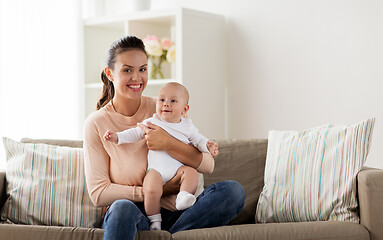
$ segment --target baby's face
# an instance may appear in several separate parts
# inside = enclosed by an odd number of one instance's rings
[[[172,123],[177,123],[181,121],[181,118],[185,115],[189,108],[184,95],[184,91],[181,90],[176,86],[169,85],[161,88],[159,94],[157,101],[156,108],[156,112],[159,117],[163,120]]]

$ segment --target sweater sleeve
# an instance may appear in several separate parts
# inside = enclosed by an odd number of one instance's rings
[[[210,153],[202,153],[203,157],[202,156],[202,160],[200,164],[197,168],[196,170],[201,173],[206,174],[211,174],[213,172],[215,164],[215,160],[214,159],[211,155]]]
[[[109,170],[110,172],[109,165],[110,158],[103,145],[101,136],[94,121],[86,120],[84,128],[85,131],[84,136],[85,171],[87,186],[90,198],[94,205],[98,207],[107,206],[111,205],[115,200],[122,199],[128,199],[132,201],[140,202],[143,201],[143,192],[141,186],[129,186],[112,183],[110,179]]]

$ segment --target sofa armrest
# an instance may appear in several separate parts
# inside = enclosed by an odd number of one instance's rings
[[[6,174],[5,171],[1,171],[0,169],[0,212],[7,198],[6,193],[6,177],[5,179]]]
[[[358,186],[358,195],[360,211],[360,224],[368,229],[372,240],[383,240],[383,174],[383,169],[363,168],[358,174],[357,178]]]

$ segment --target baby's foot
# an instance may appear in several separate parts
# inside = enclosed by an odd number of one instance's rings
[[[148,220],[149,219],[151,224],[150,226],[150,230],[161,230],[161,223],[162,221],[161,214],[156,214],[154,215],[148,216]]]
[[[177,210],[184,210],[192,206],[196,201],[196,197],[192,194],[189,193],[185,191],[182,191],[178,193],[176,201],[176,206]]]
[[[161,222],[153,222],[152,224],[151,222],[150,229],[151,230],[161,230]]]

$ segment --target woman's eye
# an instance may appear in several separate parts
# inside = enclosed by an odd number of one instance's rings
[[[125,69],[124,72],[131,72],[131,69]]]
[[[146,72],[148,70],[145,68],[141,68],[140,71],[142,72]]]

